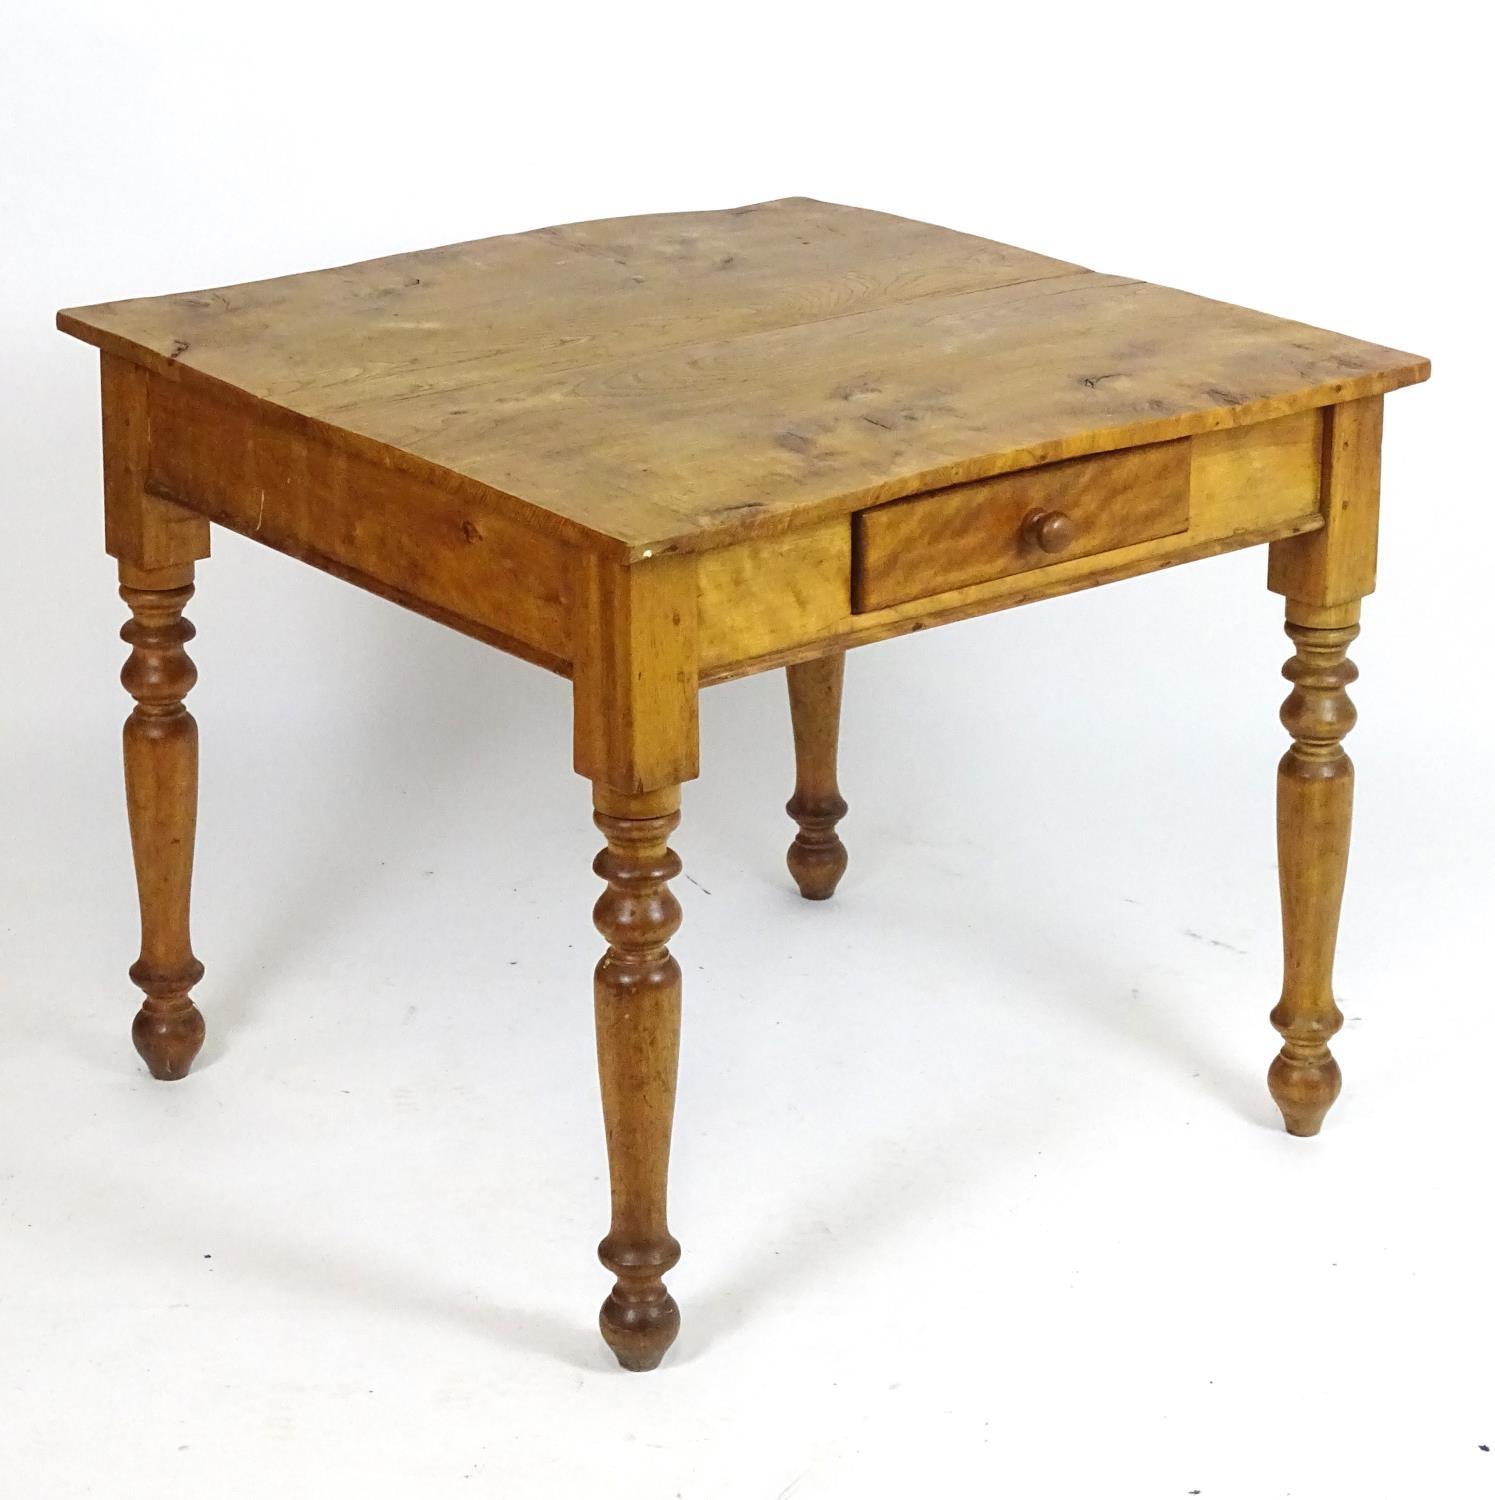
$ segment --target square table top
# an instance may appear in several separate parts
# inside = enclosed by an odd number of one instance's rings
[[[629,557],[709,548],[790,529],[885,500],[1055,460],[1254,422],[1390,390],[1428,377],[1426,360],[1327,331],[888,214],[797,198],[720,211],[631,217],[548,228],[217,289],[63,310],[62,330],[168,377],[286,412],[346,449],[440,472],[502,496],[536,525]]]

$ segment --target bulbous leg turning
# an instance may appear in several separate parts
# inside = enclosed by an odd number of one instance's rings
[[[120,593],[133,614],[120,633],[132,649],[120,678],[136,702],[122,733],[128,814],[140,909],[141,952],[129,975],[146,996],[132,1026],[133,1043],[154,1077],[164,1080],[184,1079],[203,1042],[206,1026],[190,995],[204,971],[191,949],[189,915],[197,798],[197,726],[182,701],[195,682],[196,670],[184,647],[196,632],[181,612],[193,593],[190,566],[153,571],[126,569]]]
[[[130,968],[130,977],[147,995],[132,1024],[132,1042],[154,1078],[164,1081],[175,1081],[186,1077],[205,1040],[205,1020],[186,990],[202,979],[203,966],[195,961],[175,977],[147,973],[138,963]]]
[[[678,1306],[661,1279],[679,1261],[680,1245],[670,1235],[645,1245],[631,1244],[608,1235],[599,1246],[599,1260],[619,1279],[601,1307],[599,1324],[602,1336],[624,1369],[641,1373],[656,1368],[678,1334],[681,1319]]]
[[[1340,742],[1355,724],[1356,712],[1345,690],[1358,674],[1345,652],[1358,633],[1358,605],[1326,611],[1291,605],[1286,629],[1297,650],[1282,670],[1293,686],[1280,715],[1293,740],[1278,769],[1277,828],[1284,959],[1282,995],[1270,1018],[1284,1042],[1269,1071],[1268,1085],[1291,1135],[1314,1136],[1341,1090],[1341,1073],[1328,1045],[1344,1021],[1333,995],[1332,973],[1349,847],[1354,769]]]
[[[609,1161],[612,1208],[611,1230],[599,1245],[599,1259],[617,1279],[600,1312],[601,1334],[625,1370],[643,1371],[655,1368],[677,1336],[681,1315],[662,1278],[679,1260],[680,1248],[667,1226],[667,1177],[676,1082],[681,1002],[681,972],[666,943],[680,925],[680,907],[667,885],[682,867],[666,840],[679,822],[679,788],[649,794],[622,794],[595,786],[596,823],[608,839],[593,868],[608,884],[594,911],[594,921],[609,945],[595,972],[594,993],[599,1068]]]
[[[786,809],[800,829],[787,851],[787,865],[804,899],[825,900],[833,894],[848,865],[848,854],[835,828],[848,809],[837,785],[837,755],[845,653],[786,668],[796,760],[796,787]]]

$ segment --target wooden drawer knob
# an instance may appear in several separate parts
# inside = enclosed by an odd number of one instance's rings
[[[1063,552],[1076,540],[1077,526],[1065,512],[1034,509],[1025,518],[1022,529],[1025,541],[1047,553],[1054,554]]]

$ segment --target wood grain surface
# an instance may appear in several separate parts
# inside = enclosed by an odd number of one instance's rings
[[[930,489],[1066,458],[1247,424],[1386,391],[1427,377],[1427,361],[1319,329],[885,214],[798,198],[716,212],[646,216],[545,229],[222,289],[64,310],[62,329],[168,377],[293,413],[327,442],[432,479],[461,475],[533,525],[622,558],[711,549]]]
[[[668,949],[682,912],[672,892],[681,786],[700,772],[699,688],[769,666],[787,667],[796,772],[789,868],[804,897],[829,898],[846,867],[837,761],[845,652],[849,647],[1259,543],[1271,543],[1269,586],[1286,597],[1289,748],[1278,769],[1278,836],[1284,963],[1269,1088],[1293,1134],[1313,1135],[1340,1089],[1332,973],[1349,840],[1353,771],[1341,743],[1356,717],[1347,693],[1361,597],[1374,588],[1383,393],[1427,377],[1426,361],[1306,326],[883,214],[793,198],[734,210],[569,225],[213,291],[68,310],[58,324],[102,349],[106,537],[130,611],[124,763],[142,923],[135,1042],[157,1078],[183,1078],[204,1036],[189,918],[197,791],[197,732],[183,701],[195,680],[184,611],[213,520],[571,677],[574,768],[592,782],[594,817],[607,842],[592,867],[606,884],[593,918],[608,947],[594,974],[597,1050],[609,1163],[611,1222],[598,1254],[615,1281],[599,1315],[602,1334],[625,1369],[654,1369],[677,1336],[681,1313],[664,1281],[681,1255],[666,1209],[681,1016],[681,968]]]
[[[1312,410],[1248,427],[1201,434],[1180,444],[1189,451],[1188,530],[1077,556],[1055,555],[1044,564],[874,609],[864,597],[854,611],[851,534],[864,515],[806,527],[783,538],[750,539],[702,556],[698,566],[701,681],[710,683],[1059,594],[1265,542],[1278,542],[1325,527],[1323,484],[1326,449],[1324,412]],[[1115,496],[1114,523],[1123,531],[1133,516],[1134,495],[1129,491]],[[967,487],[887,506],[916,514]],[[1027,471],[1013,480],[1039,482],[1069,464]],[[1128,468],[1133,450],[1099,461]],[[915,551],[908,561],[913,570],[923,566],[923,552]]]
[[[1188,529],[1191,458],[1189,441],[1181,439],[1039,467],[871,508],[854,516],[853,607],[860,613],[888,607],[984,581],[1051,565],[1059,557],[1078,558],[1184,532]],[[1030,534],[1029,519],[1058,515],[1068,527],[1063,545],[1044,549]]]

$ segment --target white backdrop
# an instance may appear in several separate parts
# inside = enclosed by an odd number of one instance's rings
[[[0,572],[0,827],[0,1463],[16,1495],[779,1497],[969,1494],[1261,1497],[1487,1496],[1495,1484],[1489,1149],[1492,723],[1483,635],[1494,528],[1485,446],[1487,94],[1481,52],[1447,6],[1059,7],[874,6],[28,5],[12,0],[0,68],[0,440],[6,458]],[[842,764],[852,869],[829,908],[799,903],[782,868],[791,747],[779,673],[710,690],[682,831],[686,1024],[672,1195],[684,1333],[657,1376],[623,1377],[594,1334],[606,1187],[590,1037],[591,877],[587,787],[570,773],[565,684],[223,533],[195,599],[203,774],[195,926],[211,1040],[189,1083],[153,1086],[128,1047],[134,910],[118,768],[120,606],[102,549],[95,356],[51,330],[57,306],[211,286],[572,219],[747,202],[796,193],[878,207],[1312,322],[1432,357],[1433,384],[1388,398],[1381,582],[1359,643],[1359,807],[1341,949],[1345,1094],[1317,1142],[1286,1139],[1264,1089],[1278,971],[1271,805],[1286,643],[1258,550],[852,654]]]

